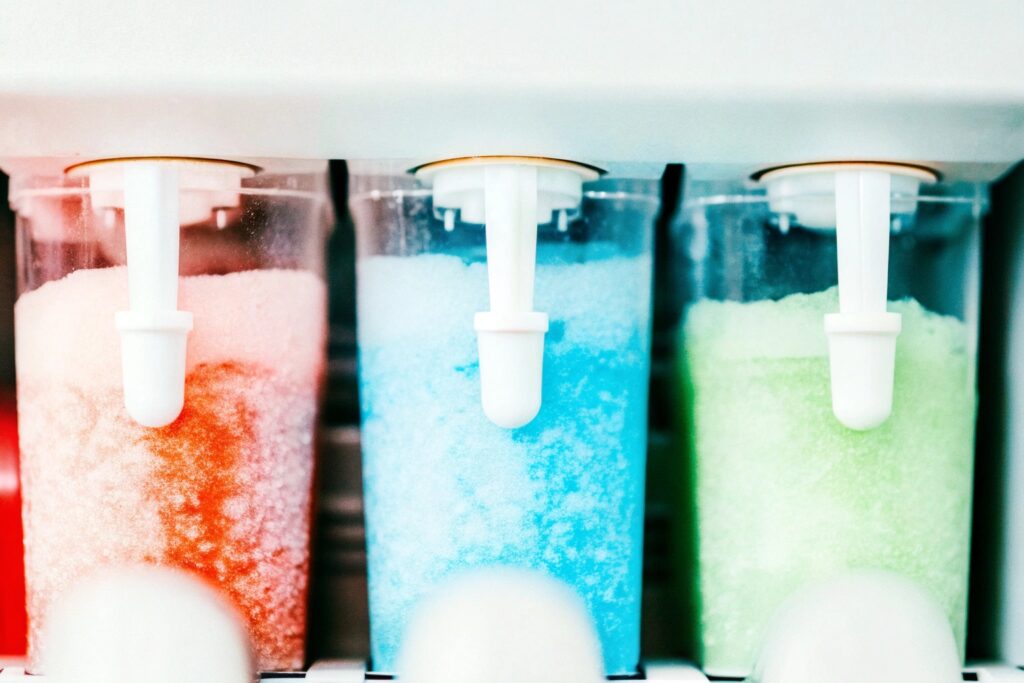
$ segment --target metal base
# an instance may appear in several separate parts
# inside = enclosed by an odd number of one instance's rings
[[[278,672],[261,674],[260,681],[302,680],[323,683],[371,683],[386,679],[378,678],[371,674],[367,675],[364,662],[356,660],[326,660],[315,663],[307,672]],[[666,683],[707,683],[724,679],[709,679],[694,665],[684,662],[651,662],[644,666],[646,676],[638,680],[659,681]],[[962,678],[966,682],[989,683],[1024,683],[1024,671],[1019,667],[996,663],[985,663],[966,667]],[[46,679],[42,676],[31,676],[24,673],[23,665],[10,661],[6,667],[0,660],[0,682],[41,683]]]

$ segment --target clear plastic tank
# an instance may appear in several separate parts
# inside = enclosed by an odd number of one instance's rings
[[[696,544],[699,649],[704,668],[713,675],[748,676],[764,640],[766,624],[784,599],[805,583],[850,569],[884,569],[906,576],[924,588],[946,613],[963,652],[965,626],[975,413],[975,365],[978,264],[978,222],[984,206],[984,192],[978,185],[924,182],[910,195],[893,180],[889,217],[888,312],[901,315],[902,329],[897,336],[891,413],[878,427],[856,430],[839,423],[830,398],[830,348],[822,318],[838,310],[836,217],[801,223],[809,208],[837,207],[830,180],[817,188],[777,187],[770,204],[763,185],[748,181],[687,181],[676,237],[687,304],[680,331],[679,361],[685,438],[689,446],[695,527],[681,529],[683,544]]]
[[[30,654],[34,668],[40,659],[39,644],[49,610],[79,579],[116,565],[150,563],[187,569],[223,591],[248,623],[259,669],[293,669],[303,666],[315,425],[325,360],[326,297],[322,259],[330,210],[324,170],[281,174],[250,169],[228,189],[194,180],[219,164],[179,161],[180,196],[167,204],[180,220],[177,308],[193,315],[187,343],[183,406],[175,421],[160,429],[141,425],[126,410],[122,379],[122,343],[114,317],[130,305],[125,236],[125,194],[117,170],[101,183],[90,173],[13,176],[10,201],[17,214],[19,294],[15,309],[19,424],[21,438]]]
[[[492,422],[483,412],[475,314],[488,308],[488,268],[484,226],[463,220],[467,213],[436,208],[432,191],[407,174],[355,175],[351,179],[350,205],[357,229],[358,332],[373,671],[392,672],[412,610],[449,577],[476,567],[500,565],[540,569],[566,582],[580,594],[599,630],[608,674],[635,674],[639,661],[641,568],[651,296],[651,228],[658,206],[655,182],[606,180],[585,184],[578,207],[556,211],[537,230],[534,305],[550,319],[544,343],[542,400],[538,414],[524,426],[507,429]]]

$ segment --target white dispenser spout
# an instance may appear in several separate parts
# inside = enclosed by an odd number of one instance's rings
[[[804,228],[824,230],[834,227],[837,241],[839,312],[825,315],[824,326],[828,341],[833,413],[842,424],[853,430],[870,430],[882,425],[892,413],[896,342],[901,329],[901,316],[887,311],[890,220],[893,203],[902,211],[913,212],[916,207],[916,194],[921,180],[935,180],[934,175],[920,168],[879,164],[810,164],[771,171],[761,178],[768,186],[770,208],[787,216],[792,213]]]
[[[507,429],[519,427],[531,422],[540,410],[544,341],[548,326],[548,315],[533,311],[533,301],[537,232],[537,167],[512,165],[484,167],[484,199],[486,226],[486,240],[490,311],[476,314],[474,324],[478,337],[482,404],[485,413],[492,422]]]
[[[124,399],[127,411],[136,422],[146,427],[163,427],[174,421],[183,409],[187,336],[192,327],[192,314],[177,310],[179,243],[179,188],[178,169],[155,162],[137,162],[124,165],[124,192],[125,232],[129,289],[129,310],[117,313],[116,323],[121,339]]]
[[[427,165],[416,172],[420,177],[433,182],[435,208],[448,212],[459,209],[462,222],[485,225],[490,311],[476,313],[474,324],[478,339],[482,407],[487,417],[498,426],[511,429],[524,426],[535,418],[541,408],[544,340],[548,325],[547,314],[532,310],[536,259],[537,225],[552,222],[555,213],[577,209],[582,199],[582,182],[597,178],[597,170],[574,163],[534,158],[508,157],[478,157]]]
[[[825,328],[829,344],[832,402],[835,415],[847,427],[857,430],[873,429],[886,421],[891,413],[894,378],[896,341],[901,328],[901,316],[886,311],[890,216],[890,175],[885,172],[869,170],[838,171],[835,176],[835,196],[839,297],[839,313],[825,315]]]
[[[219,209],[238,206],[241,178],[251,176],[255,170],[249,165],[196,159],[143,157],[88,162],[68,170],[71,175],[88,175],[92,210],[110,214],[123,207],[128,281],[129,309],[114,316],[121,343],[124,403],[129,416],[141,426],[155,428],[167,426],[176,420],[184,406],[187,337],[193,326],[192,313],[177,310],[179,271],[179,239],[181,226],[206,221]]]

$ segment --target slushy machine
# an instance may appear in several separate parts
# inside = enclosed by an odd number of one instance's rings
[[[1024,681],[1024,377],[1019,370],[1024,304],[1024,5],[1006,2],[547,2],[166,2],[76,2],[0,3],[0,159],[13,217],[6,269],[17,288],[13,309],[18,444],[0,465],[0,634],[14,633],[0,659],[0,681],[239,683],[254,680],[595,683],[602,680],[932,683]]]

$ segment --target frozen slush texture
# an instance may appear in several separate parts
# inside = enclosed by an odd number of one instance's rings
[[[260,669],[291,669],[303,665],[313,438],[325,343],[325,286],[317,276],[301,271],[272,270],[180,278],[179,309],[193,311],[195,326],[189,337],[185,403],[181,416],[167,428],[149,429],[135,425],[123,408],[119,346],[113,313],[127,307],[127,280],[124,268],[80,270],[21,296],[16,305],[17,365],[31,658],[38,664],[38,645],[49,606],[78,579],[108,564],[156,563],[189,569],[225,592],[248,623]]]
[[[373,670],[392,672],[403,633],[415,606],[448,577],[477,566],[502,565],[540,569],[567,583],[581,595],[599,631],[609,673],[634,673],[639,660],[639,625],[651,272],[650,257],[612,257],[586,263],[575,262],[573,247],[566,247],[562,260],[537,264],[536,309],[551,316],[545,347],[542,406],[537,419],[521,429],[507,430],[490,423],[481,410],[474,313],[488,308],[486,265],[447,255],[365,258],[358,263],[359,337]]]
[[[710,674],[744,676],[751,672],[766,624],[777,607],[798,585],[849,568],[879,568],[895,571],[919,582],[948,614],[962,651],[965,625],[975,407],[974,359],[967,326],[957,319],[931,313],[912,300],[890,303],[890,311],[902,314],[902,334],[898,337],[893,414],[876,430],[858,433],[844,428],[832,414],[827,352],[822,315],[837,309],[835,290],[753,303],[701,301],[691,306],[685,323],[681,365],[684,384],[688,388],[698,524],[700,635],[703,665]]]

